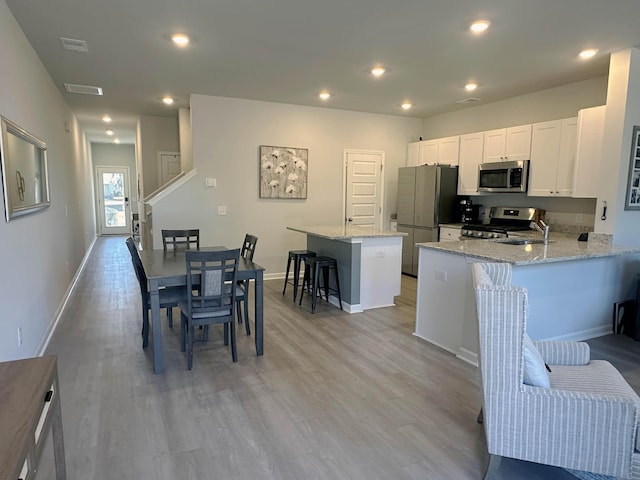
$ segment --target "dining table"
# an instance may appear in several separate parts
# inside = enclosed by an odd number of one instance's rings
[[[153,360],[153,366],[155,374],[163,372],[162,335],[159,294],[161,288],[175,286],[187,286],[187,280],[185,250],[146,249],[139,252],[140,256],[148,281],[148,287],[150,299]],[[256,352],[258,356],[263,355],[263,276],[264,268],[248,259],[240,256],[235,280],[254,280],[254,332]],[[218,251],[227,249],[224,245],[198,248],[197,251]]]

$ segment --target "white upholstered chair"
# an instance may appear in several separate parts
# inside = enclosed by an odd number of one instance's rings
[[[640,398],[611,364],[601,360],[591,360],[588,344],[581,342],[555,341],[530,341],[526,333],[528,310],[527,289],[511,285],[511,265],[502,263],[472,264],[479,331],[484,423],[487,446],[490,458],[485,478],[490,478],[498,467],[501,457],[505,457],[617,477],[623,479],[640,478],[640,455],[637,431],[640,420]],[[551,371],[546,371],[545,362]]]

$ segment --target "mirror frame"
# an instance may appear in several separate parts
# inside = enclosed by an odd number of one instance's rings
[[[0,162],[4,202],[5,218],[7,222],[15,218],[44,209],[50,206],[49,183],[46,143],[36,137],[6,118],[0,116]],[[27,144],[31,145],[37,153],[33,158],[40,161],[33,168],[42,180],[40,187],[40,201],[33,191],[33,199],[25,199],[25,181],[20,172],[18,161],[22,160],[14,157],[17,153],[11,151],[9,141],[10,135]],[[18,204],[12,200],[17,196],[22,202]],[[11,182],[12,171],[17,181]]]

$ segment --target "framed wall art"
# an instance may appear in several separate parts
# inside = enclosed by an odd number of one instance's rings
[[[308,161],[308,149],[302,148],[270,146],[262,145],[259,152],[259,180],[259,198],[284,199],[307,199]]]
[[[634,126],[631,145],[630,162],[628,181],[625,204],[625,210],[640,210],[640,126]]]

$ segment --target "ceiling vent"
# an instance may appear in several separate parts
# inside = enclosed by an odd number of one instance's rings
[[[478,98],[472,97],[468,98],[466,98],[456,101],[457,104],[467,104],[476,103],[482,101]]]
[[[94,86],[73,84],[65,83],[64,85],[67,92],[72,93],[103,96],[103,92],[101,87]]]
[[[88,53],[88,46],[85,40],[81,40],[68,38],[60,37],[60,39],[65,50],[69,50],[70,51]]]

